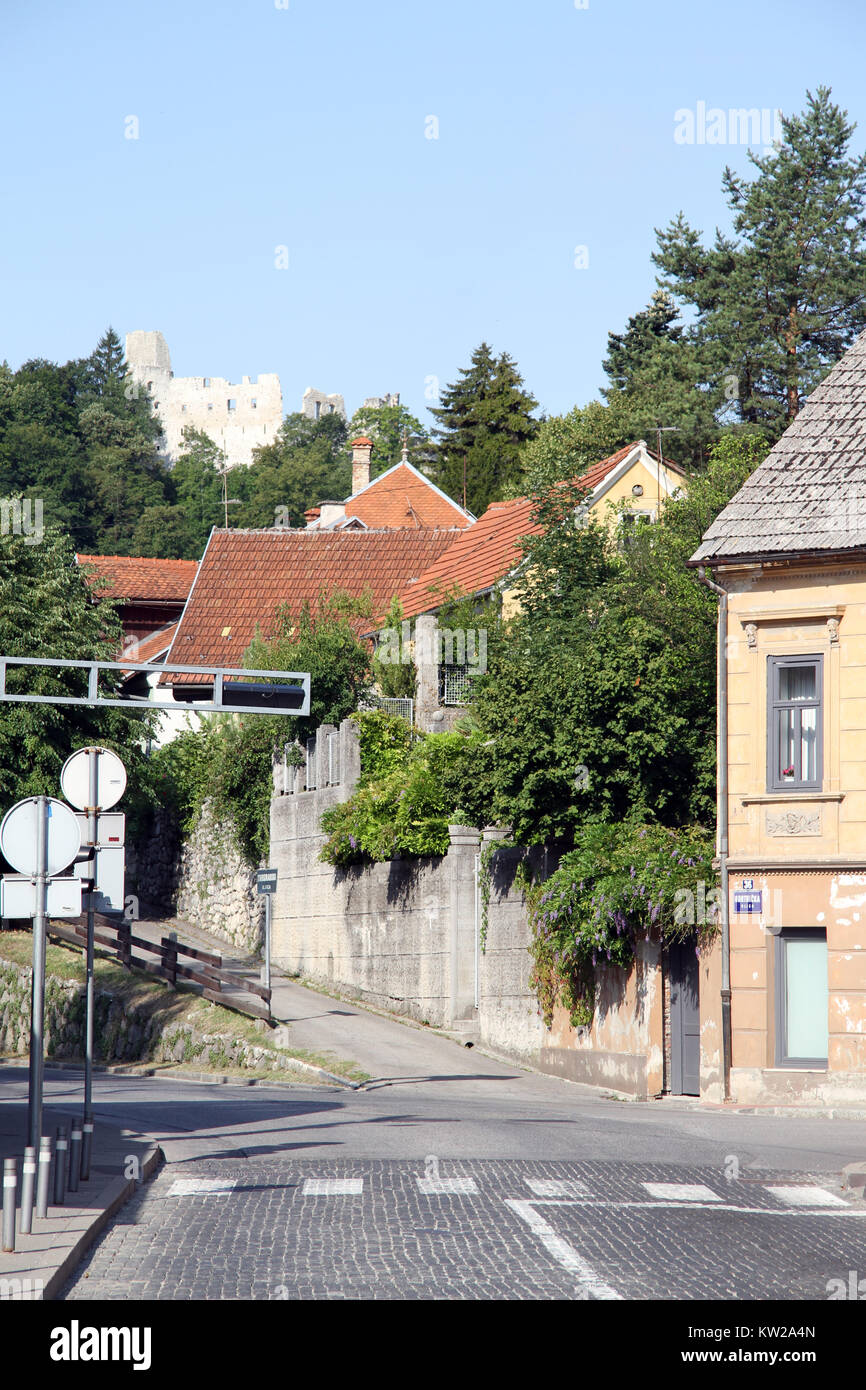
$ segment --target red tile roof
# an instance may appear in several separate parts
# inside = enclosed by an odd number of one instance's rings
[[[356,517],[370,527],[391,529],[408,528],[466,527],[472,524],[474,518],[421,474],[413,465],[401,462],[386,471],[345,502],[345,514],[347,518]]]
[[[214,662],[226,667],[241,667],[244,652],[259,626],[264,636],[272,635],[277,609],[284,603],[297,613],[306,600],[315,606],[322,589],[343,589],[358,597],[369,590],[376,613],[409,579],[423,572],[459,534],[456,528],[348,531],[279,530],[214,530],[200,564],[198,575],[175,636],[167,664],[194,665]],[[175,683],[192,683],[197,678],[179,676]]]
[[[541,528],[532,521],[533,504],[529,499],[522,498],[493,503],[478,521],[459,535],[444,553],[433,562],[416,581],[405,586],[399,593],[404,618],[410,618],[438,606],[446,592],[456,587],[462,593],[480,593],[490,588],[519,563],[521,556],[520,537],[538,533]],[[387,600],[381,612],[387,611]]]
[[[170,649],[178,626],[177,621],[160,629],[137,641],[132,642],[123,649],[122,659],[140,663],[149,662]],[[138,674],[133,672],[130,676]]]
[[[95,571],[86,576],[91,585],[99,579],[109,580],[108,586],[97,588],[98,596],[119,600],[144,602],[151,601],[159,602],[170,601],[181,603],[186,601],[198,567],[198,561],[115,556],[86,555],[78,554],[76,558],[78,564],[93,567]]]
[[[520,537],[539,533],[541,528],[532,521],[533,502],[526,497],[492,504],[480,519],[462,533],[444,553],[415,581],[405,586],[398,594],[406,619],[438,607],[445,593],[456,588],[463,594],[481,593],[489,589],[512,570],[521,560]],[[633,442],[593,466],[577,480],[592,492],[616,469],[637,446]],[[679,472],[679,468],[666,462],[665,466]],[[384,615],[389,605],[387,601],[381,611]]]

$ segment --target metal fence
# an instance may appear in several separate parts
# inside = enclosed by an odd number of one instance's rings
[[[375,710],[380,709],[405,720],[414,727],[414,699],[407,697],[386,697],[380,696],[373,692],[368,692],[359,703],[358,710]]]

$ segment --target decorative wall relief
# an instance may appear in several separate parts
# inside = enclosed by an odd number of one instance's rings
[[[766,833],[771,836],[818,836],[822,835],[821,816],[821,811],[809,812],[786,811],[777,814],[767,813],[766,820]]]

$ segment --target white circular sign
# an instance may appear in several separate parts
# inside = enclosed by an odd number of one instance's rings
[[[37,855],[37,833],[39,809],[39,799],[35,797],[19,802],[8,811],[0,824],[0,847],[5,858],[20,874],[33,875],[38,872]],[[46,798],[47,806],[46,830],[47,850],[46,872],[49,876],[58,874],[74,860],[81,847],[80,827],[74,813],[66,804],[55,798]]]
[[[85,748],[75,752],[64,763],[60,778],[63,794],[72,805],[82,810],[90,808],[90,763],[93,755],[97,756],[97,806],[105,811],[111,808],[123,797],[127,782],[126,770],[120,758],[110,750],[102,748]]]

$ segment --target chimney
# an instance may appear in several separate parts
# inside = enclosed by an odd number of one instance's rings
[[[370,466],[373,441],[362,435],[351,442],[352,452],[352,497],[369,484],[370,480]]]

